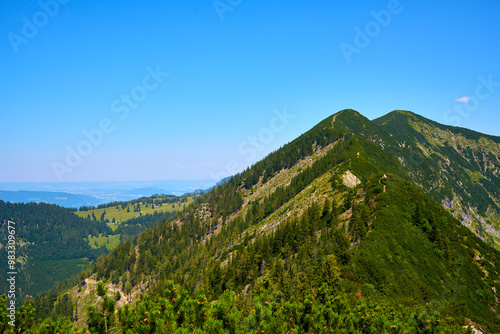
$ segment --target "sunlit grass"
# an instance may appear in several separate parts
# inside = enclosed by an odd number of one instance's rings
[[[165,203],[153,206],[149,203],[147,207],[145,202],[140,202],[140,211],[135,211],[136,205],[130,203],[122,209],[121,205],[105,208],[86,211],[75,211],[74,213],[80,217],[92,219],[92,213],[99,222],[104,211],[106,212],[104,219],[109,221],[109,226],[115,231],[119,224],[130,219],[138,217],[142,215],[165,212],[180,211],[186,206],[186,207],[195,201],[193,196],[188,196],[186,202],[181,203],[181,199],[185,197],[179,197],[175,203]]]
[[[89,243],[90,246],[94,249],[100,248],[104,246],[110,251],[116,247],[120,244],[120,234],[114,235],[104,236],[101,234],[99,234],[99,237],[97,237],[89,235],[87,239],[86,239]]]

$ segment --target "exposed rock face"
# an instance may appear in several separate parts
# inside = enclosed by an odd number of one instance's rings
[[[343,182],[347,187],[353,188],[362,182],[350,171],[346,171],[342,176]]]

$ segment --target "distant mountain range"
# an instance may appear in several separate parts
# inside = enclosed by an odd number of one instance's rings
[[[216,182],[212,180],[167,180],[165,181],[93,182],[70,182],[66,183],[52,182],[8,182],[0,183],[0,200],[8,202],[43,202],[60,205],[66,207],[71,207],[90,206],[117,201],[127,201],[159,194],[180,196],[187,193],[201,193],[212,188]]]
[[[0,190],[0,199],[7,202],[20,203],[28,203],[30,202],[55,204],[64,207],[70,208],[84,206],[95,206],[104,202],[97,198],[90,196],[60,192],[30,191],[10,191]]]

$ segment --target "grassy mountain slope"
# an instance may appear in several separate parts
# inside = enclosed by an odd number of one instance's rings
[[[482,238],[500,247],[500,137],[486,135],[466,129],[442,125],[410,112],[395,111],[374,121],[396,137],[403,143],[414,151],[415,155],[402,154],[403,163],[406,167],[414,182],[420,186],[423,190],[450,210],[465,225],[469,227]]]
[[[106,222],[114,230],[123,222],[143,215],[159,213],[173,213],[192,203],[196,195],[186,195],[182,196],[168,195],[155,195],[148,197],[142,197],[138,199],[128,201],[103,204],[96,207],[83,207],[74,212],[78,216],[95,220],[99,219]]]

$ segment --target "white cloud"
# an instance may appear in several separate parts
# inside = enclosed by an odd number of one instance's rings
[[[466,103],[469,102],[470,98],[471,97],[463,96],[465,97],[461,97],[454,100],[456,102],[462,103]]]

